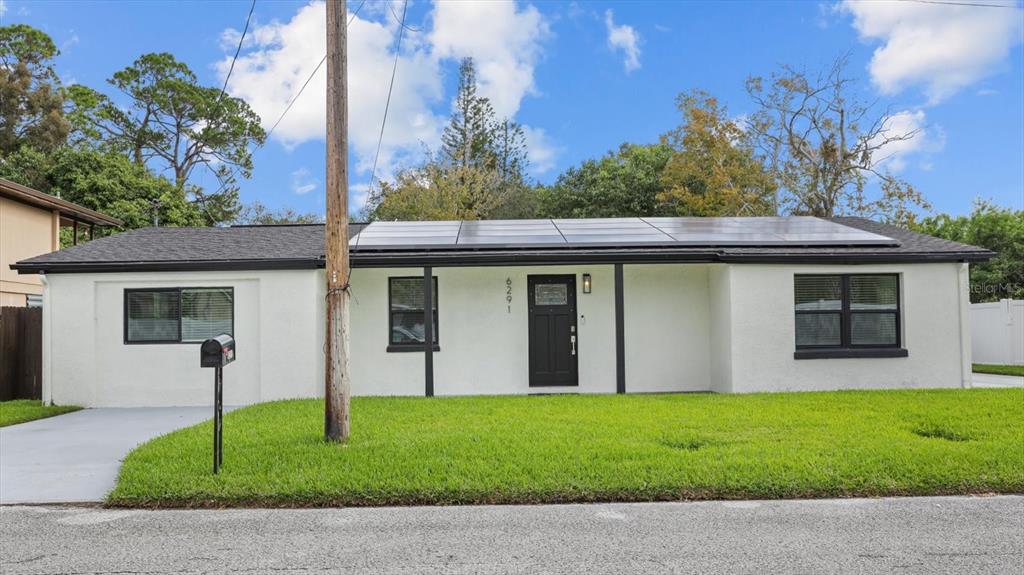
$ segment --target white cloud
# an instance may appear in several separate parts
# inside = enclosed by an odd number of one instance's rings
[[[6,14],[8,7],[6,1],[7,0],[0,0],[0,16],[2,16]]]
[[[80,39],[77,33],[72,32],[72,34],[69,38],[62,42],[60,47],[61,51],[65,51],[70,48],[79,43]]]
[[[303,167],[291,173],[291,186],[293,193],[301,195],[306,194],[314,190],[318,187],[319,181],[313,177],[308,169]]]
[[[875,166],[897,172],[904,170],[912,158],[921,158],[919,167],[926,170],[931,169],[931,163],[928,156],[942,150],[945,145],[945,132],[938,126],[928,125],[925,110],[902,110],[891,115],[883,127],[883,132],[877,136],[873,143],[881,142],[885,137],[895,137],[900,135],[914,133],[914,137],[906,140],[890,142],[878,151]]]
[[[614,23],[612,10],[608,8],[605,12],[605,23],[608,35],[608,46],[612,51],[621,50],[625,56],[624,66],[627,73],[640,68],[640,34],[630,25],[618,25]]]
[[[534,82],[534,68],[541,54],[541,42],[550,35],[549,26],[537,9],[530,5],[520,10],[514,2],[436,2],[433,13],[433,29],[428,38],[436,59],[474,57],[480,93],[490,100],[498,117],[514,117],[524,96],[536,94]]]
[[[534,175],[541,175],[554,168],[557,158],[563,150],[553,143],[542,128],[523,126],[525,140],[527,145],[529,165],[529,171]]]
[[[354,183],[349,185],[349,191],[351,211],[354,213],[356,218],[362,221],[368,220],[367,207],[367,203],[369,199],[370,189],[369,183]]]
[[[480,93],[490,98],[498,116],[514,117],[524,96],[536,93],[533,70],[541,56],[541,43],[550,33],[544,17],[532,6],[521,8],[511,2],[437,2],[431,14],[432,29],[421,32],[405,31],[376,176],[388,179],[397,166],[421,154],[424,145],[436,147],[448,113],[433,111],[443,102],[442,69],[445,63],[470,55],[476,60]],[[230,94],[245,99],[261,117],[265,128],[269,130],[326,52],[324,2],[315,0],[299,8],[291,19],[251,27],[228,86]],[[377,144],[395,54],[393,49],[398,24],[383,4],[377,9],[361,10],[348,29],[349,65],[349,144],[356,158],[355,171],[369,177]],[[326,70],[321,68],[271,136],[288,148],[325,137]],[[226,74],[239,38],[238,30],[228,29],[221,34],[221,46],[226,55],[214,65],[222,77]]]
[[[883,93],[895,94],[911,86],[922,85],[931,103],[936,103],[996,71],[1006,60],[1012,47],[1022,40],[1022,12],[1013,1],[1004,8],[981,7],[905,2],[863,2],[844,0],[839,9],[853,15],[853,25],[863,39],[881,41],[882,45],[875,50],[869,68],[872,79]]]
[[[251,29],[252,41],[246,38],[246,47],[235,66],[228,89],[232,95],[245,99],[261,117],[264,127],[270,129],[326,52],[325,24],[326,12],[323,2],[315,1],[304,6],[287,22],[276,21]],[[349,144],[357,159],[356,171],[369,171],[376,149],[394,58],[394,34],[396,25],[391,18],[380,22],[365,20],[357,15],[348,29],[349,64]],[[430,104],[440,99],[442,92],[437,63],[422,50],[415,49],[414,33],[406,30],[381,150],[381,165],[386,167],[399,156],[419,152],[420,143],[438,140],[441,120],[431,112]],[[289,149],[303,142],[325,137],[326,91],[326,71],[322,66],[272,135]],[[232,57],[230,53],[215,65],[222,76],[226,73]],[[232,37],[237,46],[237,31],[225,31],[223,44],[230,46]]]

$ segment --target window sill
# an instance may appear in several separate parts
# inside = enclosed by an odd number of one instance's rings
[[[909,353],[907,349],[901,348],[847,348],[845,349],[808,349],[796,350],[793,358],[797,360],[814,359],[860,358],[893,358],[908,357]]]
[[[387,352],[392,353],[415,352],[424,352],[424,346],[420,345],[389,345],[386,349]],[[440,346],[436,344],[432,346],[434,352],[440,352]]]

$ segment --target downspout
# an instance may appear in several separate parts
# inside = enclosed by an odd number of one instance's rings
[[[41,348],[42,364],[41,399],[44,405],[52,405],[51,364],[51,347],[50,343],[51,327],[51,311],[52,307],[51,294],[51,289],[45,273],[40,273],[39,278],[44,288],[42,302],[42,335]]]
[[[961,362],[961,387],[966,388],[972,387],[972,357],[971,340],[969,286],[969,263],[960,263],[958,270],[959,308],[960,346]]]

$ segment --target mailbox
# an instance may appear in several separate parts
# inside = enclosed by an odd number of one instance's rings
[[[227,334],[223,334],[218,336],[204,341],[201,345],[201,367],[206,368],[220,368],[234,361],[235,359],[235,341],[233,337]]]

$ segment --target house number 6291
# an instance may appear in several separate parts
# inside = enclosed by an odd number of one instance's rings
[[[507,309],[507,313],[511,314],[511,303],[513,298],[512,295],[512,281],[510,277],[506,277],[506,295]]]

